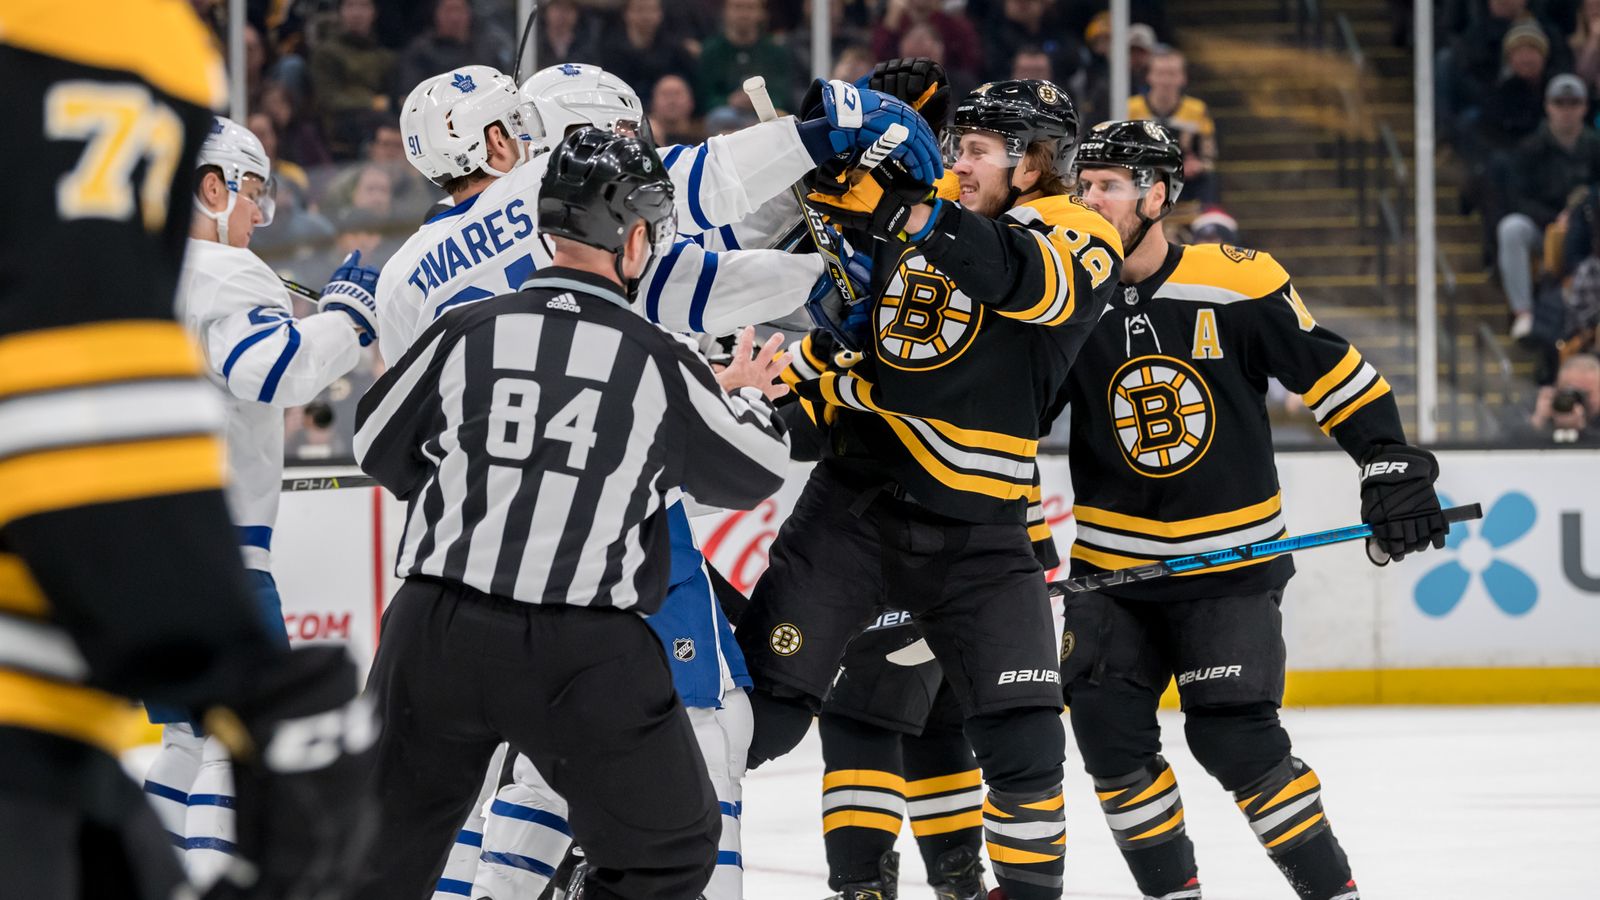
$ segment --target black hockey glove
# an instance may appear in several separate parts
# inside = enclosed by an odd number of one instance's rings
[[[951,89],[948,74],[941,64],[928,57],[894,58],[879,62],[865,80],[864,86],[890,94],[909,104],[920,113],[937,135],[944,124],[950,110]]]
[[[230,866],[204,896],[205,900],[305,900],[344,897],[350,878],[357,873],[373,827],[368,771],[379,725],[366,699],[357,696],[357,672],[343,647],[310,647],[293,650],[257,679],[254,694],[231,708],[214,708],[206,713],[204,726],[231,750],[237,802],[237,851]]]
[[[932,187],[916,178],[898,161],[888,160],[870,171],[853,169],[830,176],[820,167],[806,177],[807,201],[841,227],[859,230],[879,239],[903,238],[903,229],[912,208],[918,204],[934,200],[935,193]]]
[[[1385,565],[1390,559],[1399,560],[1409,553],[1422,551],[1429,547],[1443,548],[1449,528],[1434,486],[1438,473],[1437,460],[1428,450],[1402,444],[1387,444],[1373,449],[1361,463],[1361,517],[1374,533],[1367,541],[1368,558],[1376,565]]]

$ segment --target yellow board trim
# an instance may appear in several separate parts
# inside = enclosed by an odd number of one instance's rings
[[[1074,505],[1073,514],[1077,520],[1086,524],[1107,527],[1153,537],[1176,538],[1241,527],[1270,517],[1281,511],[1281,492],[1261,502],[1232,511],[1183,520],[1165,521],[1134,516],[1082,505]]]
[[[903,795],[905,790],[905,782],[902,776],[896,774],[878,770],[863,770],[850,769],[829,771],[824,774],[822,790],[827,791],[843,788],[860,787],[870,787],[890,790]]]
[[[0,526],[25,516],[85,505],[125,501],[154,496],[221,488],[223,481],[221,444],[213,437],[201,436],[100,445],[34,453],[0,462]]]
[[[62,736],[94,746],[114,755],[134,746],[147,732],[141,727],[145,716],[128,699],[80,686],[51,681],[15,671],[0,669],[0,725],[18,727]]]
[[[940,817],[911,821],[911,829],[915,837],[920,837],[951,833],[955,831],[978,828],[982,826],[982,814],[977,810],[971,810],[966,812]]]
[[[169,95],[207,109],[220,109],[227,97],[226,74],[217,48],[188,3],[180,0],[104,0],[70,3],[59,0],[8,0],[0,17],[0,43],[92,67],[131,72]]]
[[[1551,703],[1600,703],[1600,667],[1555,667],[1551,668],[1454,668],[1366,670],[1292,670],[1287,673],[1286,707],[1394,704],[1421,705],[1473,705]],[[1179,706],[1176,688],[1170,683],[1161,700],[1161,707],[1174,710]]]
[[[49,604],[42,590],[34,579],[24,561],[17,555],[0,553],[0,611],[35,618],[42,618],[48,614]]]
[[[197,377],[201,370],[200,354],[192,338],[174,321],[120,321],[63,327],[14,335],[0,339],[0,397],[15,394],[67,388],[133,379]]]
[[[980,769],[971,769],[963,772],[905,782],[905,797],[911,798],[963,789],[977,788],[982,783]]]
[[[899,817],[883,813],[852,810],[844,810],[825,815],[823,819],[823,828],[825,834],[839,828],[852,827],[866,828],[885,831],[898,836],[901,828],[901,821]]]
[[[1338,364],[1314,383],[1302,396],[1303,401],[1307,407],[1313,407],[1322,401],[1330,391],[1347,378],[1362,362],[1362,356],[1352,344]]]

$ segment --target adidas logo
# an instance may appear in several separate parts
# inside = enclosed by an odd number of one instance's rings
[[[561,310],[572,313],[581,313],[581,308],[572,294],[569,292],[558,295],[547,302],[547,309]]]

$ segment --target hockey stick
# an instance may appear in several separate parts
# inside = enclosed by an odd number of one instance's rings
[[[524,53],[527,49],[529,38],[535,24],[539,5],[538,0],[531,2],[528,16],[523,27],[517,53],[514,59],[513,70],[511,74],[512,79],[517,85],[521,85],[520,70]],[[536,49],[532,62],[537,65],[537,53]]]
[[[282,479],[281,492],[295,492],[367,487],[377,486],[378,482],[374,477],[365,475],[350,475],[346,476],[323,476]]]
[[[293,293],[305,298],[314,303],[319,302],[322,293],[280,275],[280,281],[286,289]]]
[[[1084,575],[1047,583],[1051,596],[1092,591],[1111,586],[1153,580],[1194,571],[1244,562],[1321,546],[1363,539],[1372,536],[1371,526],[1360,524],[1250,544],[1238,547],[1171,559],[1104,573]],[[1483,518],[1479,503],[1443,509],[1446,522],[1454,523]]]

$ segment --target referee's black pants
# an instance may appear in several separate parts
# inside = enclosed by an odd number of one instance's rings
[[[587,896],[602,900],[690,900],[699,896],[715,867],[721,825],[719,809],[690,723],[674,690],[661,646],[641,617],[628,611],[533,605],[487,595],[457,583],[409,578],[384,616],[382,638],[366,689],[384,719],[374,770],[380,827],[358,877],[359,900],[421,900],[431,895],[458,827],[477,796],[490,755],[502,740],[529,758],[549,784],[570,803],[569,826],[591,865]]]

